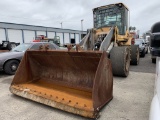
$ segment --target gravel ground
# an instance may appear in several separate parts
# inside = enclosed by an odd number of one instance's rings
[[[101,111],[101,115],[100,120],[147,120],[149,116],[149,111],[151,100],[153,96],[154,85],[155,77],[154,71],[155,67],[155,64],[152,64],[151,61],[149,54],[144,58],[141,58],[139,66],[131,66],[131,70],[128,77],[126,78],[118,77],[114,77],[114,89],[113,93],[114,97],[112,101],[104,107]],[[9,87],[12,80],[13,76],[8,76],[1,72],[0,77],[0,111],[0,120],[83,120],[88,120],[85,118],[53,108],[49,107],[48,106],[31,101],[14,95],[9,92]]]

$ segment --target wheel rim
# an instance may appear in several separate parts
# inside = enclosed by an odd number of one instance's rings
[[[11,71],[15,72],[17,69],[17,64],[12,64],[11,67]]]

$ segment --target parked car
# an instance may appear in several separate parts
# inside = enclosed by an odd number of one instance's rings
[[[135,45],[139,45],[140,56],[143,57],[145,57],[145,54],[149,53],[148,52],[148,46],[149,44],[144,41],[146,40],[142,39],[136,39],[135,41]]]
[[[155,83],[154,96],[151,103],[150,110],[149,120],[160,120],[160,57],[157,57],[156,66]]]
[[[0,53],[0,71],[6,71],[4,72],[11,75],[15,74],[15,73],[22,58],[26,50],[29,49],[38,50],[41,44],[42,45],[46,45],[48,44],[50,49],[58,49],[60,48],[56,45],[52,43],[47,43],[37,42],[33,43],[35,42],[31,43],[25,43],[21,44],[18,46],[12,49],[11,51],[7,52]]]

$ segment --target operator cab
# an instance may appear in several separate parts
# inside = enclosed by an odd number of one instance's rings
[[[93,9],[94,24],[94,28],[98,28],[107,27],[117,26],[119,30],[119,34],[121,35],[125,35],[125,33],[128,28],[128,11],[129,11],[127,7],[122,3],[117,3],[119,4],[112,4],[108,6],[104,6]]]

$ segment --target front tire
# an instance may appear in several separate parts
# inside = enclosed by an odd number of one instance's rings
[[[11,61],[7,61],[4,66],[4,69],[5,73],[9,74],[10,75],[14,75],[18,67],[19,63],[19,61],[15,60],[9,60]]]
[[[112,65],[112,67],[113,75],[118,76],[127,77],[129,73],[130,61],[130,52],[129,47],[123,46],[121,47],[113,47],[110,53],[110,57]]]

